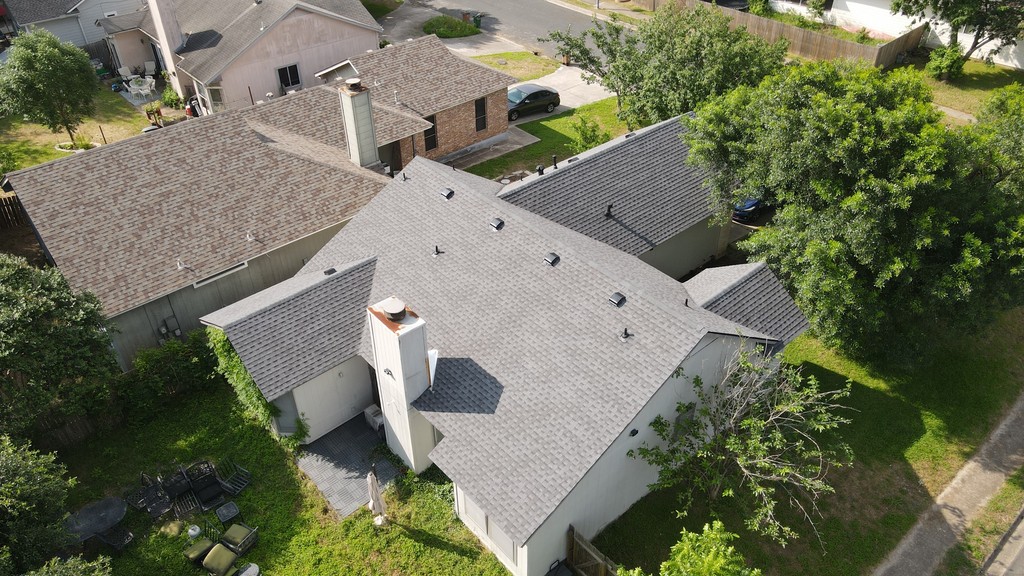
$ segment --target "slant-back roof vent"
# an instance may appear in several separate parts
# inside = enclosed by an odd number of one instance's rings
[[[550,266],[554,267],[559,263],[560,259],[559,255],[553,252],[552,252],[545,255],[545,260]]]
[[[618,292],[614,292],[609,298],[609,302],[617,308],[621,308],[626,302],[626,297],[622,293]]]
[[[324,275],[328,276],[332,275],[336,273],[336,269],[332,267],[323,271]]]
[[[441,193],[443,197],[447,200],[449,200],[453,197],[455,193],[453,189],[446,187],[441,189]]]
[[[630,132],[626,134],[625,134],[624,138],[628,139],[636,135],[635,132]]]
[[[492,228],[497,231],[501,230],[504,226],[504,221],[500,218],[494,217],[496,218],[491,219],[489,223]]]

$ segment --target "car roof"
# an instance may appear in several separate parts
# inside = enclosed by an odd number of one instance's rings
[[[541,90],[547,90],[555,93],[555,90],[548,87],[530,83],[525,84],[521,84],[517,86],[513,86],[509,87],[510,90],[514,88],[518,89],[524,92],[535,92]]]

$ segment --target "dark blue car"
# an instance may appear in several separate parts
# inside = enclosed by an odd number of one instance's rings
[[[746,200],[741,203],[736,205],[733,212],[732,219],[738,222],[747,223],[754,221],[759,217],[764,205],[762,201],[758,199],[751,198]]]

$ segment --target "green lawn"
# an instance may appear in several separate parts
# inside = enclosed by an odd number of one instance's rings
[[[408,496],[400,498],[393,487],[385,492],[391,526],[376,530],[369,512],[365,510],[340,520],[314,486],[298,471],[290,456],[260,427],[241,416],[231,389],[220,381],[207,390],[170,408],[138,427],[115,430],[59,454],[80,484],[71,492],[69,506],[73,509],[105,495],[117,495],[138,483],[140,471],[152,472],[173,462],[189,463],[198,459],[232,457],[255,473],[253,483],[236,500],[246,522],[260,528],[260,541],[243,559],[259,564],[265,573],[279,576],[317,574],[430,574],[499,575],[507,573],[492,554],[482,549],[477,539],[453,516],[451,483],[433,468],[414,483]],[[126,521],[137,538],[112,564],[116,576],[148,576],[154,574],[206,574],[188,563],[181,554],[187,540],[184,535],[168,536],[144,514],[130,510]]]
[[[403,0],[361,0],[361,2],[374,19],[379,19],[391,12],[403,3]]]
[[[550,166],[551,156],[556,155],[560,161],[575,155],[568,146],[572,139],[576,134],[570,125],[576,115],[586,115],[596,120],[601,127],[611,133],[613,138],[627,132],[626,125],[616,118],[616,101],[614,97],[589,104],[553,116],[540,113],[537,120],[521,124],[519,128],[539,138],[540,141],[520,149],[471,167],[467,171],[480,176],[493,179],[520,170],[532,171],[538,165]]]
[[[84,121],[77,132],[85,135],[93,142],[102,144],[105,136],[107,142],[113,142],[137,135],[149,123],[144,113],[134,107],[118,94],[111,91],[108,86],[102,85],[96,95],[96,112]],[[22,168],[31,166],[69,155],[53,148],[59,143],[69,141],[66,132],[54,133],[43,126],[23,121],[21,117],[8,116],[0,119],[0,146],[13,152]]]
[[[1009,85],[1015,82],[1024,84],[1024,71],[996,65],[991,66],[979,61],[971,60],[964,65],[964,76],[951,83],[945,83],[928,77],[926,81],[933,90],[933,100],[937,104],[975,115],[980,109],[982,103],[995,90]],[[923,70],[926,59],[912,62],[916,68]]]
[[[423,30],[425,34],[435,34],[440,38],[457,38],[471,36],[480,33],[480,29],[472,24],[447,15],[440,15],[432,18],[426,21],[423,26]]]
[[[561,64],[553,60],[524,51],[522,52],[509,52],[478,56],[474,56],[473,59],[486,65],[515,77],[520,81],[533,80],[547,75],[557,70]]]
[[[1010,527],[1024,505],[1024,467],[1011,476],[997,494],[990,500],[977,518],[972,522],[962,540],[958,545],[950,550],[936,574],[944,576],[974,576],[979,574],[984,562]]]
[[[849,378],[854,384],[848,403],[855,411],[845,435],[857,455],[854,467],[837,471],[832,479],[838,493],[820,502],[824,518],[818,520],[824,551],[808,528],[791,513],[785,516],[804,536],[782,549],[743,529],[741,510],[723,507],[722,518],[727,528],[742,535],[736,545],[752,565],[762,568],[766,575],[860,575],[882,560],[964,463],[1024,387],[1024,364],[1019,343],[1024,339],[1024,308],[1007,313],[981,336],[949,338],[935,360],[912,372],[876,371],[837,355],[806,335],[789,345],[785,356],[827,386],[836,388]],[[646,496],[594,541],[605,554],[626,567],[640,566],[654,573],[683,527],[696,531],[710,518],[706,509],[694,509],[683,519],[675,518],[675,494],[663,491]]]

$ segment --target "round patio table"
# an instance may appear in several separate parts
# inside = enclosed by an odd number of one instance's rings
[[[127,507],[126,501],[119,497],[109,497],[90,503],[78,511],[68,517],[66,524],[68,531],[80,542],[113,528],[124,518]]]

